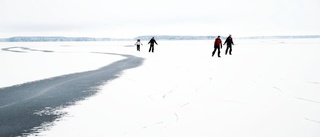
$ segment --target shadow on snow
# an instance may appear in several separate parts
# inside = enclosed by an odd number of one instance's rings
[[[140,66],[143,62],[143,58],[127,55],[111,53],[92,52],[96,54],[102,54],[123,56],[127,58],[118,61],[96,70],[65,75],[37,81],[27,83],[10,87],[0,88],[0,136],[19,136],[37,132],[35,128],[40,127],[42,124],[51,123],[65,114],[62,113],[54,113],[58,109],[64,108],[73,104],[78,101],[83,100],[97,93],[100,86],[111,80],[118,78],[122,71],[128,69]]]
[[[47,50],[43,50],[33,49],[25,47],[7,47],[9,48],[4,48],[1,50],[5,51],[14,52],[21,53],[25,53],[29,51],[45,52],[52,52],[54,51]]]

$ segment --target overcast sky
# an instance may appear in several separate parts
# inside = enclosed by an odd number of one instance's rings
[[[320,35],[320,0],[219,0],[221,1],[213,0],[0,0],[0,37],[23,36],[76,36],[99,37],[128,38],[132,38],[141,35],[218,35],[249,36],[290,35]]]

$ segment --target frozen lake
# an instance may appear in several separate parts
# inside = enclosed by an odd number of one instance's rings
[[[107,42],[34,42],[0,43],[1,70],[0,75],[0,136],[13,136],[20,135],[53,137],[58,136],[105,136],[130,137],[134,136],[145,137],[174,137],[178,136],[189,137],[210,137],[214,136],[225,137],[268,137],[272,136],[283,137],[320,137],[320,65],[318,61],[320,57],[320,39],[234,39],[233,55],[224,55],[225,45],[222,50],[221,58],[210,56],[213,49],[213,41],[157,41],[159,45],[155,45],[155,53],[148,53],[147,41],[142,41],[141,53],[134,46],[135,41]]]

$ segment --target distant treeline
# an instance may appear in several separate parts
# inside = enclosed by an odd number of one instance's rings
[[[39,36],[41,37],[35,36],[25,37],[25,36],[6,38],[0,39],[0,42],[57,42],[86,41],[123,41],[140,39],[143,40],[150,40],[153,36],[157,40],[212,40],[216,38],[218,36],[189,36],[169,35],[153,35],[155,36],[149,35],[145,35],[147,36],[139,36],[135,38],[131,39],[111,38],[101,38],[81,37],[51,37]],[[263,36],[243,37],[235,37],[233,38],[246,39],[287,39],[308,38],[320,38],[320,35],[304,35],[300,36]],[[222,36],[221,35],[222,39],[223,39],[227,38]]]
[[[216,38],[218,36],[187,36],[171,35],[162,35],[150,36],[146,35],[148,36],[139,36],[134,39],[149,40],[153,37],[157,40],[211,40]]]
[[[137,39],[145,40],[149,40],[153,37],[158,40],[211,40],[215,39],[218,35],[214,36],[188,36],[170,35],[162,35],[158,36],[141,36],[134,38]],[[303,35],[299,36],[262,36],[244,37],[235,37],[233,38],[246,39],[289,39],[306,38],[320,38],[320,35]],[[226,39],[228,37],[226,36],[221,36],[222,39]]]
[[[22,36],[20,37],[14,37],[2,39],[0,39],[0,41],[5,42],[56,42],[54,41],[58,42],[73,41],[103,41],[110,40],[110,38],[98,38],[82,37],[31,37],[26,37]]]
[[[240,37],[240,39],[292,39],[307,38],[320,38],[320,35],[302,35],[300,36],[260,36],[244,37]]]

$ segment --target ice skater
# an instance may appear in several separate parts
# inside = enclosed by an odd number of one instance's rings
[[[141,39],[137,39],[137,42],[135,44],[137,47],[137,51],[140,51],[140,45],[143,45],[140,40]]]
[[[213,57],[217,49],[218,51],[218,57],[222,57],[220,55],[220,46],[222,50],[222,42],[220,38],[220,36],[219,36],[215,39],[214,46],[214,51],[212,53],[212,57]]]
[[[155,39],[154,38],[153,36],[152,39],[147,43],[150,44],[149,52],[152,52],[150,51],[154,52],[154,43],[158,45]]]
[[[231,51],[232,53],[232,45],[234,45],[231,35],[229,35],[225,41],[223,45],[227,44],[227,47],[225,53],[227,55],[229,49],[229,54],[232,55]]]

